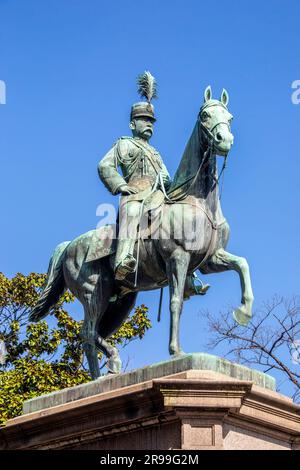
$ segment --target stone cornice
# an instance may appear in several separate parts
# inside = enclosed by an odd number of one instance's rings
[[[253,435],[265,436],[269,446],[272,439],[276,442],[283,442],[286,447],[296,449],[300,448],[300,407],[284,396],[253,385],[251,381],[228,378],[221,374],[195,370],[184,373],[156,379],[83,398],[21,416],[9,421],[6,427],[0,430],[0,449],[48,449],[101,448],[101,442],[128,442],[132,445],[131,436],[152,436],[156,431],[161,437],[154,445],[170,446],[174,440],[174,448],[198,448],[198,441],[204,440],[200,448],[222,448],[227,445],[223,437],[225,428],[232,429],[230,437],[242,431],[249,434],[248,439],[254,439]],[[160,444],[171,432],[175,434],[166,444]]]

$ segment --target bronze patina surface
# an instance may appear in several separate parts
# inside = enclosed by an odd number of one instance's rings
[[[241,305],[233,311],[234,319],[244,326],[251,320],[253,297],[249,269],[246,259],[229,253],[226,248],[229,237],[229,226],[222,212],[219,194],[219,179],[216,156],[222,156],[225,163],[233,142],[231,127],[232,116],[228,109],[229,95],[224,89],[219,100],[213,99],[210,85],[206,88],[203,103],[199,111],[194,128],[172,181],[159,152],[149,144],[155,120],[151,99],[156,93],[155,81],[150,73],[146,72],[139,80],[140,93],[147,99],[132,106],[130,127],[133,136],[120,138],[99,164],[99,174],[102,181],[113,194],[121,194],[119,225],[110,225],[99,230],[91,230],[72,241],[60,244],[55,250],[50,262],[46,285],[38,303],[31,313],[30,321],[38,321],[45,317],[65,289],[69,289],[83,305],[85,314],[82,332],[84,347],[92,376],[95,380],[100,374],[97,352],[102,351],[108,359],[107,366],[110,373],[118,373],[121,369],[121,361],[117,349],[111,346],[107,340],[125,321],[134,305],[139,291],[158,289],[169,285],[170,297],[170,326],[169,353],[173,358],[184,354],[180,346],[179,334],[180,318],[184,299],[195,293],[205,293],[208,286],[195,286],[193,274],[197,268],[204,274],[233,270],[239,274],[241,289]]]

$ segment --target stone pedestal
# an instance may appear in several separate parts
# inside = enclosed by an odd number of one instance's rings
[[[272,377],[213,356],[197,353],[115,376],[104,377],[89,383],[36,398],[25,403],[23,415],[8,422],[6,427],[0,430],[0,449],[42,449],[103,450],[147,450],[184,449],[188,450],[239,449],[279,449],[283,450],[300,449],[300,408],[290,399],[275,392],[275,382]]]

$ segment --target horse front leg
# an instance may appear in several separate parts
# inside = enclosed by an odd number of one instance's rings
[[[252,307],[254,298],[253,295],[249,267],[246,259],[232,254],[226,251],[222,247],[214,253],[200,269],[204,273],[214,273],[229,270],[234,270],[239,274],[242,294],[241,304],[233,313],[233,317],[239,324],[244,326],[248,324],[252,316]]]
[[[170,355],[175,356],[184,354],[180,347],[179,330],[180,317],[183,305],[183,296],[187,272],[190,260],[190,254],[186,252],[181,248],[177,248],[172,254],[167,263],[167,272],[169,281],[170,297],[170,312],[171,316],[170,321],[170,330],[169,351]]]

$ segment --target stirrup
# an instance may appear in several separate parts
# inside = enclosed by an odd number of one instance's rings
[[[200,278],[199,278],[195,272],[193,274],[193,282],[196,295],[205,295],[208,290],[210,287],[210,285],[208,284],[204,284]],[[199,283],[197,286],[197,282]]]
[[[191,280],[191,282],[188,288],[185,290],[184,295],[184,300],[188,300],[191,296],[196,295],[205,295],[210,286],[209,284],[204,284],[194,271]]]

